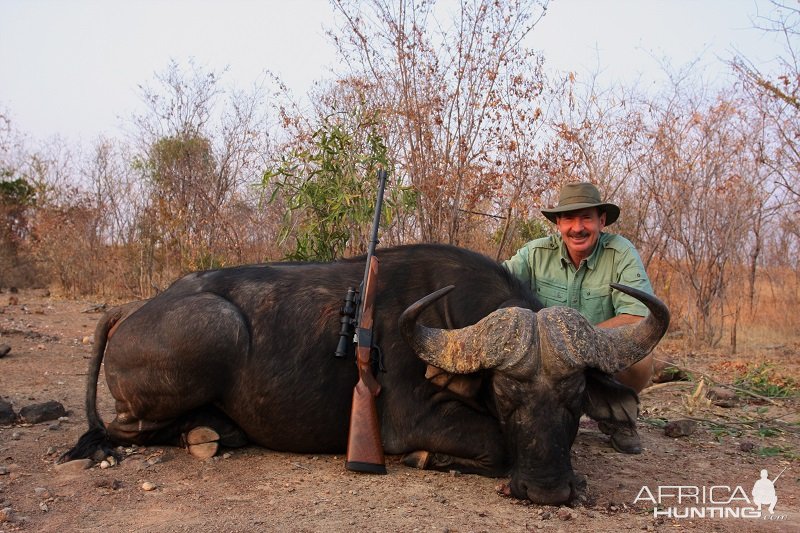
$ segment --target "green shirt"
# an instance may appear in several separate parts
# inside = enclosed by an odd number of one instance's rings
[[[531,241],[524,246],[511,258],[503,263],[504,267],[521,280],[529,284],[531,289],[544,306],[566,306],[576,309],[594,325],[621,314],[645,316],[649,313],[646,306],[634,298],[610,288],[610,283],[619,283],[653,294],[652,287],[640,257],[632,243],[623,237],[615,234],[601,233],[596,247],[591,256],[581,262],[577,270],[572,263],[560,235],[542,238]]]

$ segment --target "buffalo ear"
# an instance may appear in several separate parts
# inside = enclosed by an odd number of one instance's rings
[[[450,373],[431,365],[427,365],[425,376],[427,380],[440,389],[449,391],[459,397],[468,399],[477,397],[482,381],[478,374],[463,375]]]
[[[585,371],[586,381],[586,386],[583,399],[583,410],[591,418],[598,421],[634,423],[638,415],[638,397],[635,390],[619,382],[607,373],[588,367]]]

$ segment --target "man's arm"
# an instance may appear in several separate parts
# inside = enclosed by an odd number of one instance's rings
[[[620,382],[634,389],[637,393],[647,386],[653,374],[654,364],[653,355],[649,353],[646,357],[624,370],[618,372],[613,376]],[[630,324],[634,324],[642,320],[645,317],[629,314],[621,314],[598,324],[595,327],[606,328],[611,328]]]
[[[649,294],[654,294],[647,272],[636,249],[630,241],[618,235],[613,235],[607,246],[616,251],[614,267],[616,274],[616,282],[631,287],[641,290]],[[612,291],[612,303],[615,315],[629,315],[641,318],[647,315],[648,311],[645,305],[634,298],[619,291]],[[627,324],[633,322],[622,322],[615,325]]]
[[[634,324],[642,320],[645,317],[629,314],[623,313],[597,324],[596,327],[605,328],[612,328],[629,324]]]

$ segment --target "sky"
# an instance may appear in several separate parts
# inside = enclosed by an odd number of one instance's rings
[[[246,89],[259,82],[267,69],[278,74],[298,98],[305,95],[315,81],[332,78],[338,58],[325,33],[333,18],[333,8],[325,0],[0,0],[0,112],[9,115],[15,129],[42,140],[56,135],[79,142],[90,141],[100,135],[113,136],[132,113],[142,109],[138,85],[151,83],[156,73],[163,72],[172,59],[184,65],[190,60],[210,70],[228,69],[223,81],[229,86]],[[526,44],[544,53],[547,69],[588,74],[599,70],[607,80],[639,80],[652,84],[663,80],[660,59],[678,68],[700,57],[699,67],[705,76],[722,76],[726,60],[737,51],[758,65],[767,65],[782,49],[775,36],[753,29],[756,16],[769,12],[769,0],[552,0],[546,16],[532,32]]]

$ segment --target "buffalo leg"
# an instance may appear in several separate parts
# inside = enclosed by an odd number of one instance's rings
[[[505,476],[508,472],[507,455],[497,420],[489,415],[481,413],[457,400],[434,401],[435,408],[420,419],[418,412],[416,417],[393,417],[392,422],[399,420],[416,420],[412,427],[398,427],[386,428],[388,433],[398,438],[387,438],[385,444],[387,453],[407,453],[402,462],[411,467],[444,471],[456,471],[493,477]]]
[[[213,406],[206,406],[192,411],[176,419],[161,421],[151,421],[139,419],[121,414],[108,424],[107,430],[115,441],[142,445],[147,444],[155,444],[181,446],[186,445],[186,435],[196,428],[207,427],[217,433],[219,444],[226,447],[240,447],[246,445],[248,440],[244,432],[228,417],[219,409]]]
[[[185,417],[183,422],[182,433],[188,432],[191,428],[204,426],[209,427],[216,431],[219,435],[219,444],[226,447],[235,448],[245,446],[248,442],[246,435],[224,412],[214,406],[210,406],[196,410]]]
[[[462,473],[475,474],[491,477],[500,477],[507,474],[508,468],[499,463],[480,459],[468,459],[460,457],[456,457],[442,453],[435,453],[422,450],[407,454],[402,457],[402,463],[408,466],[421,469],[443,471],[447,472],[452,471],[457,471]]]
[[[250,341],[249,328],[238,307],[222,297],[211,293],[178,294],[164,295],[157,302],[151,301],[121,322],[105,351],[106,379],[110,392],[116,400],[116,418],[106,427],[111,440],[123,443],[181,445],[186,434],[196,427],[209,427],[219,435],[220,445],[239,446],[246,442],[244,435],[228,417],[213,405],[231,387],[231,371],[248,352]]]

